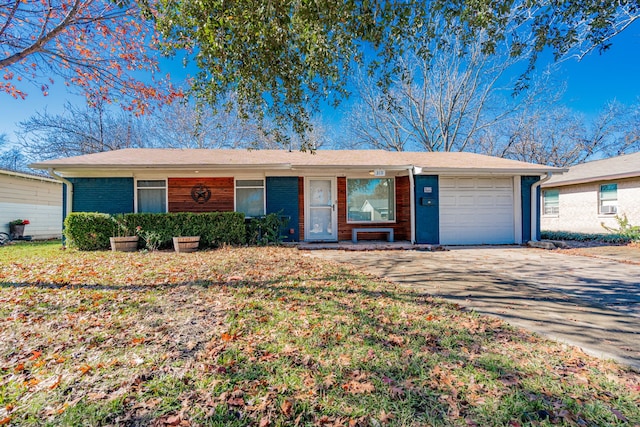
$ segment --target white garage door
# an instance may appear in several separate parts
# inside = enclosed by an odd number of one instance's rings
[[[440,244],[502,244],[515,243],[514,228],[514,210],[513,179],[509,177],[441,177],[439,179],[440,201]]]

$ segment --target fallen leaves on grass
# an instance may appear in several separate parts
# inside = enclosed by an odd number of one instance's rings
[[[371,278],[351,269],[309,258],[292,248],[226,248],[177,258],[171,253],[49,252],[4,257],[0,263],[0,311],[0,392],[11,409],[0,410],[0,424],[22,424],[34,413],[52,425],[70,423],[67,418],[90,410],[96,425],[134,424],[139,419],[157,426],[224,425],[308,425],[333,426],[429,424],[434,420],[444,425],[523,425],[549,422],[577,426],[640,422],[639,375],[507,326],[504,322],[463,312],[457,307]]]

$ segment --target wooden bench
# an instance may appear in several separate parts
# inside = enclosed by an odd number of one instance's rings
[[[384,233],[388,233],[388,242],[394,242],[394,232],[393,228],[353,228],[352,231],[352,242],[357,244],[357,234],[360,233],[367,232]]]

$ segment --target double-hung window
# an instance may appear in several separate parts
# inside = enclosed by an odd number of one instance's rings
[[[604,184],[600,185],[599,200],[599,214],[616,214],[618,209],[617,184],[613,183],[614,184]]]
[[[257,217],[265,215],[265,187],[263,179],[254,179],[252,180],[236,180],[236,212],[240,212],[244,213],[246,217]]]
[[[137,212],[142,213],[162,213],[166,212],[166,180],[137,180]]]
[[[559,190],[544,190],[543,195],[543,204],[544,208],[543,209],[544,215],[559,215]]]
[[[395,180],[392,178],[364,178],[362,179],[347,179],[347,202],[348,222],[356,223],[391,222],[395,221]]]

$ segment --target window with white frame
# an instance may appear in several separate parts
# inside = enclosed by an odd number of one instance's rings
[[[347,179],[347,210],[348,214],[347,218],[348,222],[391,222],[395,221],[395,182],[394,178],[365,178],[361,179]]]
[[[545,190],[543,193],[543,209],[544,215],[559,215],[559,190]]]
[[[599,214],[616,214],[618,209],[617,184],[613,182],[613,184],[600,184],[599,201]]]
[[[142,213],[162,213],[166,212],[166,180],[137,180],[137,212]]]
[[[236,180],[236,212],[240,212],[244,213],[246,217],[254,217],[263,216],[265,213],[265,189],[264,180],[260,179],[255,179],[251,180]]]

